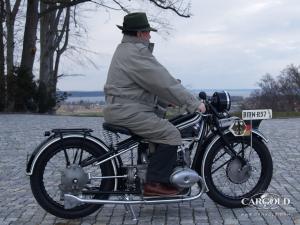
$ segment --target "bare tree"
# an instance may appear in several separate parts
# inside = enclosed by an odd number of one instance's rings
[[[25,24],[25,28],[23,42],[23,47],[21,60],[20,67],[26,70],[30,73],[32,73],[32,70],[35,57],[36,49],[37,28],[38,24],[38,10],[39,0],[27,0],[26,20]]]
[[[6,37],[7,41],[6,46],[6,58],[7,80],[7,96],[8,102],[12,105],[8,107],[13,107],[14,101],[15,89],[16,81],[14,73],[14,62],[15,36],[14,36],[16,16],[19,10],[21,0],[16,0],[14,5],[12,6],[10,0],[5,0],[6,12],[6,29],[7,33]]]
[[[15,93],[15,109],[20,110],[35,109],[34,102],[39,102],[39,107],[41,112],[49,111],[50,108],[44,107],[44,103],[55,106],[56,90],[60,60],[62,55],[68,48],[70,33],[70,13],[77,5],[86,2],[91,2],[108,10],[122,10],[127,13],[131,12],[129,7],[135,3],[127,0],[40,0],[27,0],[26,20],[24,33],[22,55],[19,69],[16,77],[16,83],[17,89]],[[189,17],[189,11],[190,5],[188,0],[146,0],[155,7],[160,9],[169,10],[182,17]],[[35,60],[36,50],[37,28],[40,17],[40,68],[39,93],[35,93],[35,83],[33,79],[33,65]],[[17,6],[20,4],[20,0],[16,0],[14,8],[11,15],[15,15]],[[10,61],[8,68],[13,68],[14,60]],[[40,13],[37,11],[40,3]],[[141,0],[134,2],[145,2]],[[12,55],[11,52],[6,55]],[[10,6],[7,2],[7,7]]]
[[[61,56],[67,49],[70,34],[69,31],[71,6],[74,6],[84,2],[94,2],[97,6],[106,8],[108,10],[121,10],[128,13],[132,10],[130,8],[131,2],[128,6],[128,1],[118,0],[108,1],[76,0],[72,1],[60,0],[43,0],[40,4],[40,50],[41,54],[40,59],[40,69],[39,92],[40,99],[39,104],[39,111],[41,112],[50,111],[55,106],[56,90],[59,65]],[[154,6],[159,8],[172,10],[177,14],[184,17],[189,17],[189,7],[188,3],[184,9],[183,1],[157,1],[149,0],[150,3],[154,3]],[[76,15],[74,7],[73,8],[73,16],[75,27],[77,24]],[[59,26],[59,22],[62,22],[60,29]],[[74,50],[74,46],[71,47],[70,50]],[[157,24],[159,22],[154,19]],[[163,25],[168,23],[163,22]]]
[[[300,107],[300,74],[299,67],[293,66],[295,65],[290,65],[282,71],[281,72],[278,78],[278,84],[279,88],[278,90],[280,94],[281,98],[281,100],[280,104],[284,111],[295,111],[297,107]]]
[[[0,0],[0,111],[3,111],[5,108],[6,93],[5,86],[5,57],[4,50],[5,52],[4,43],[4,30],[3,23],[5,19],[5,13],[4,4],[4,0]]]
[[[42,15],[50,12],[57,9],[62,8],[74,6],[85,2],[92,2],[102,7],[113,10],[122,10],[127,13],[131,12],[129,11],[129,5],[133,4],[133,2],[127,3],[130,1],[126,0],[70,0],[44,0],[44,2],[49,3],[56,3],[58,4],[52,6],[45,10],[40,12]],[[184,0],[147,0],[155,6],[162,9],[172,11],[179,16],[188,18],[189,16],[190,18],[190,10],[191,6],[190,1]]]
[[[275,79],[269,74],[264,75],[258,84],[260,89],[251,94],[250,98],[247,99],[244,104],[244,108],[271,108],[275,111],[296,111],[300,109],[300,68],[293,65],[290,65],[281,71],[280,75]]]
[[[289,95],[299,95],[300,97],[300,65],[299,67],[292,65],[290,65],[282,71],[278,78],[278,81],[280,85],[280,90],[282,94]]]
[[[70,9],[69,7],[65,9],[61,8],[50,12],[42,16],[40,20],[40,49],[41,53],[40,58],[40,69],[39,92],[39,112],[45,112],[51,110],[55,106],[56,102],[56,89],[58,73],[60,58],[63,53],[67,48],[69,36],[70,13]],[[47,4],[41,1],[40,6],[41,12],[52,6],[52,4]],[[60,21],[63,21],[61,27],[60,25]]]
[[[12,8],[10,0],[5,0],[6,6],[6,18],[7,38],[7,71],[8,75],[9,75],[13,74],[14,60],[14,39],[15,41],[14,35],[14,31],[16,16],[18,12],[21,0],[16,0],[14,5],[13,8]]]
[[[15,97],[15,105],[14,110],[19,111],[26,111],[28,110],[33,111],[36,109],[35,102],[36,93],[35,92],[35,83],[33,77],[33,67],[36,51],[36,46],[38,19],[38,10],[39,0],[27,0],[26,19],[24,33],[22,54],[20,66],[17,73],[16,84],[17,87]]]

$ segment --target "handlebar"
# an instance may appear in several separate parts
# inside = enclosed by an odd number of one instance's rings
[[[203,116],[215,115],[218,119],[221,119],[225,117],[223,114],[218,112],[216,108],[212,105],[210,99],[209,100],[205,99],[201,99],[205,105],[206,109],[206,112],[204,113],[197,111],[197,113],[201,114]]]

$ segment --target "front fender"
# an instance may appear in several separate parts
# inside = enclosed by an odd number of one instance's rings
[[[31,176],[34,170],[37,160],[46,149],[53,144],[61,140],[61,137],[53,135],[44,141],[34,150],[29,159],[27,163],[26,170],[26,175]],[[99,139],[93,136],[89,135],[84,136],[84,134],[65,134],[62,139],[73,138],[79,138],[87,140],[92,142],[97,145],[103,149],[107,152],[109,151],[109,148]],[[117,168],[116,164],[114,160],[111,160],[112,166],[113,166],[114,174],[117,175]],[[115,183],[115,189],[117,186],[117,180]]]

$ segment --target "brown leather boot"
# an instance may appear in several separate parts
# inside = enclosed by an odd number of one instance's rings
[[[144,196],[160,196],[171,195],[175,195],[179,194],[180,191],[176,188],[172,186],[160,183],[146,183],[144,186]]]

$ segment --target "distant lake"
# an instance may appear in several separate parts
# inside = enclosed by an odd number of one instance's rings
[[[90,102],[94,103],[105,102],[105,96],[98,96],[82,97],[73,97],[71,96],[67,98],[66,102],[77,102],[81,101]]]
[[[67,98],[66,102],[76,102],[83,101],[87,102],[96,103],[105,102],[105,97],[103,96],[85,96],[90,92],[85,92],[84,96],[81,97],[81,96],[76,95],[76,97],[73,97],[71,96]],[[227,89],[227,90],[231,96],[236,96],[249,97],[251,92],[252,92],[256,89]],[[202,90],[206,92],[208,96],[210,96],[216,91],[223,91],[221,90],[217,90],[207,89]],[[192,90],[192,91],[196,96],[199,92],[199,90]]]
[[[256,90],[257,89],[223,89],[226,90],[230,95],[231,96],[240,96],[246,98],[244,97],[249,97],[252,92]],[[193,90],[191,91],[195,94],[197,94],[201,91],[205,91],[208,96],[214,95],[212,94],[217,91],[218,92],[224,91],[220,89],[212,90],[214,89],[204,89],[202,90]]]

